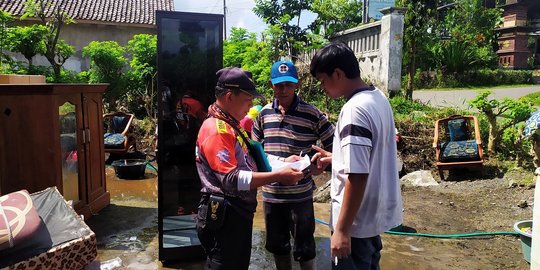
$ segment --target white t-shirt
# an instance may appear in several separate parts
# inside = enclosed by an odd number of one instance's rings
[[[402,224],[402,200],[398,175],[396,168],[396,157],[397,153],[395,137],[395,128],[392,110],[387,99],[381,91],[375,88],[357,93],[344,105],[340,113],[334,136],[332,162],[331,196],[332,200],[331,228],[333,232],[338,220],[343,200],[345,184],[349,173],[369,174],[363,200],[351,228],[351,237],[360,238],[369,238],[380,234],[387,230]]]

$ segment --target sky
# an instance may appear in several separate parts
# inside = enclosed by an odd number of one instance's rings
[[[224,0],[227,8],[226,24],[227,28],[227,37],[229,36],[231,27],[240,27],[245,28],[250,32],[260,33],[266,29],[266,24],[251,11],[255,5],[255,0]],[[223,0],[174,0],[174,7],[176,11],[204,13],[223,14]],[[305,27],[314,20],[316,15],[312,13],[308,14],[307,12],[301,16],[303,16],[301,22],[301,27]]]

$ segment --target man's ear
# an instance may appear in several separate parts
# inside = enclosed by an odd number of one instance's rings
[[[337,67],[334,71],[334,74],[337,76],[336,79],[342,79],[346,78],[345,72],[342,70],[338,68]]]
[[[267,85],[268,83],[268,87],[273,88],[273,84],[272,84],[271,80],[268,80]]]
[[[233,91],[229,91],[224,94],[225,98],[226,101],[230,102],[232,101]]]

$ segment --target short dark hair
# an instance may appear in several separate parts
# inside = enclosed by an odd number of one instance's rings
[[[311,61],[310,68],[311,75],[315,77],[317,73],[325,73],[330,76],[336,68],[343,70],[347,78],[352,79],[360,77],[360,73],[358,61],[353,51],[344,43],[333,43],[327,45],[315,53]]]
[[[232,92],[233,94],[237,95],[243,90],[241,90],[238,88],[226,88],[218,86],[216,86],[215,89],[215,97],[218,98],[222,97],[223,96],[228,92]]]

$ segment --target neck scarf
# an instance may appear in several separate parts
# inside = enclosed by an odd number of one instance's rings
[[[222,120],[228,123],[232,126],[235,127],[239,127],[239,122],[231,115],[227,112],[223,110],[220,106],[215,103],[214,103],[210,105],[208,113],[211,117],[217,118]]]

